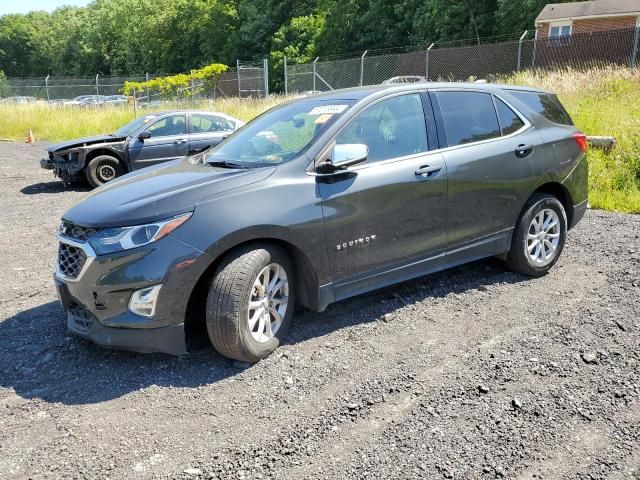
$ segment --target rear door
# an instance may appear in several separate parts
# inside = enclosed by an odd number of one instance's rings
[[[158,163],[176,159],[186,156],[189,150],[189,140],[187,132],[187,120],[185,112],[164,116],[150,124],[143,130],[151,134],[151,137],[143,140],[136,137],[129,144],[129,157],[132,169],[135,170]]]
[[[439,139],[448,170],[447,217],[447,242],[449,251],[464,250],[465,246],[479,248],[478,256],[499,253],[509,239],[524,198],[530,190],[533,179],[533,164],[544,156],[539,134],[523,115],[519,113],[502,98],[486,91],[440,89],[429,92],[435,108]]]
[[[190,153],[196,153],[219,143],[225,138],[235,131],[236,127],[235,122],[221,116],[209,114],[195,113],[191,114],[189,141],[189,149]]]
[[[337,300],[370,289],[368,282],[379,286],[385,283],[384,276],[395,268],[398,276],[394,280],[411,277],[411,272],[406,268],[411,262],[443,253],[445,245],[445,215],[446,169],[441,153],[430,153],[421,94],[415,93],[399,95],[382,100],[356,115],[335,139],[336,144],[366,144],[369,150],[368,161],[350,168],[345,172],[317,178],[325,222],[327,243]]]

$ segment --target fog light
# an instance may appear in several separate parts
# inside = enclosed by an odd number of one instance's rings
[[[148,287],[135,291],[132,295],[129,304],[129,310],[132,312],[142,316],[151,317],[154,315],[156,302],[160,289],[162,285],[154,285],[156,286]]]

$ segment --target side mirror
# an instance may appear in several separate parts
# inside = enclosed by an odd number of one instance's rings
[[[364,144],[336,144],[331,151],[331,157],[323,165],[319,166],[319,170],[322,173],[331,173],[336,171],[345,170],[347,167],[361,163],[367,160],[368,154],[368,147]]]
[[[151,133],[147,131],[143,131],[138,135],[138,139],[143,141],[143,140],[151,138]]]

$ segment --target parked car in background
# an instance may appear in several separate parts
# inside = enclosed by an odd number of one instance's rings
[[[143,115],[113,133],[68,141],[52,145],[47,150],[47,157],[41,160],[41,167],[50,170],[66,184],[78,179],[85,178],[95,188],[123,174],[162,162],[178,159],[204,150],[218,143],[243,125],[242,121],[222,113],[202,111],[170,111]]]
[[[266,112],[224,142],[197,156],[136,172],[92,192],[62,216],[56,283],[71,332],[103,345],[149,352],[186,353],[184,330],[186,318],[205,325],[215,350],[232,359],[254,362],[269,355],[285,337],[296,303],[320,312],[333,302],[485,257],[500,256],[511,269],[533,277],[544,275],[558,261],[568,232],[583,216],[587,207],[586,135],[579,132],[554,94],[535,89],[487,84],[418,83],[341,90],[294,100]]]
[[[399,84],[416,83],[423,83],[427,81],[426,77],[420,76],[413,76],[410,75],[406,76],[398,76],[390,78],[382,82],[383,85]]]
[[[113,95],[107,96],[100,102],[101,105],[110,106],[124,105],[128,105],[129,101],[129,97],[122,95]]]
[[[0,99],[0,104],[20,104],[33,103],[37,101],[36,97],[30,96],[11,96],[13,97],[8,97]]]

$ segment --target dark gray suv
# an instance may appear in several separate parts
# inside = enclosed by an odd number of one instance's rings
[[[508,86],[442,83],[350,89],[294,100],[266,112],[215,147],[200,154],[130,173],[93,191],[64,215],[59,234],[60,245],[55,280],[71,331],[102,345],[148,352],[185,353],[185,318],[205,323],[215,350],[231,358],[252,362],[268,356],[286,334],[296,304],[321,312],[332,302],[485,257],[500,256],[510,268],[533,277],[545,274],[559,258],[568,230],[581,219],[587,206],[586,137],[576,129],[555,95],[542,91]]]

